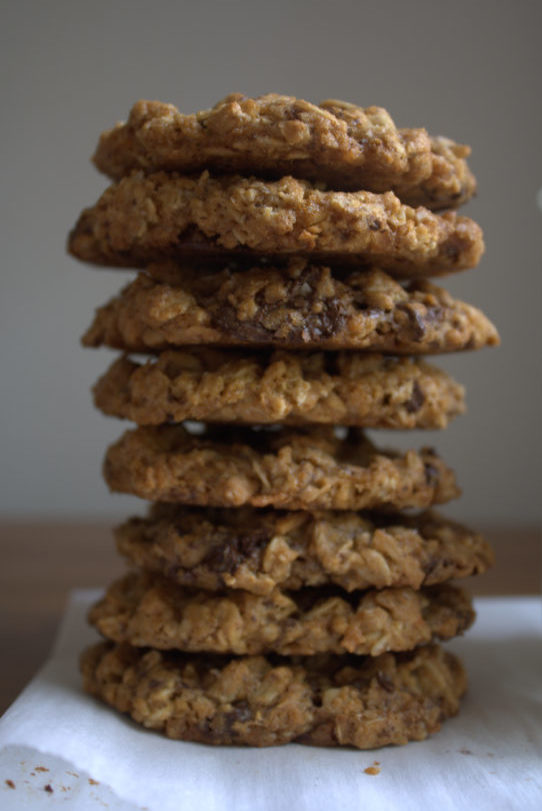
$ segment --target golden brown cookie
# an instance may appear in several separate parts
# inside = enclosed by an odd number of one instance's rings
[[[290,425],[325,423],[382,428],[444,428],[450,419],[464,411],[464,389],[444,372],[419,360],[353,353],[309,353],[277,351],[224,350],[199,347],[173,351],[165,351],[142,364],[123,356],[116,360],[93,388],[95,405],[106,414],[131,420],[143,426],[188,420],[262,424],[279,422]]]
[[[294,349],[357,349],[394,354],[426,354],[479,348],[499,344],[495,326],[478,309],[453,298],[445,290],[427,282],[412,282],[406,289],[381,271],[350,273],[343,280],[328,268],[301,264],[287,269],[257,268],[237,273],[227,268],[219,272],[198,272],[169,265],[150,267],[152,273],[176,275],[175,286],[141,274],[116,297],[97,311],[93,322],[83,337],[85,347],[105,345],[127,351],[144,352],[197,344],[258,347],[273,346]]]
[[[456,714],[467,685],[465,672],[458,658],[435,645],[426,646],[404,654],[384,654],[378,657],[318,656],[286,660],[275,657],[246,657],[238,658],[166,653],[101,642],[86,650],[80,661],[85,690],[150,729],[161,731],[171,738],[213,744],[268,746],[292,742],[328,746],[347,745],[365,749],[423,739],[438,730],[443,720]]]
[[[379,107],[362,108],[342,101],[327,101],[318,105],[286,96],[271,93],[254,99],[232,93],[210,109],[191,115],[183,115],[171,104],[140,100],[132,107],[127,121],[102,134],[94,158],[95,165],[112,178],[119,179],[137,168],[151,173],[162,170],[189,173],[208,169],[219,172],[264,175],[271,177],[289,175],[327,183],[330,188],[345,190],[365,189],[375,192],[393,191],[409,205],[424,205],[432,209],[455,207],[468,200],[477,186],[465,160],[471,149],[445,138],[428,136],[424,129],[398,129],[387,112]]]
[[[318,653],[351,653],[376,656],[387,651],[408,650],[437,638],[447,639],[462,633],[473,622],[474,614],[467,594],[453,586],[439,585],[418,591],[408,588],[383,589],[347,594],[334,589],[308,589],[287,593],[277,590],[262,596],[239,590],[229,590],[219,593],[184,588],[157,574],[132,572],[111,585],[103,598],[92,607],[88,619],[107,639],[136,646],[199,652],[231,653],[246,655],[274,652],[284,655],[312,655]]]
[[[350,429],[343,439],[338,438],[332,428],[259,430],[230,426],[209,426],[202,436],[191,435],[182,425],[142,427],[125,433],[107,452],[103,474],[111,490],[133,494],[145,499],[205,506],[270,506],[287,509],[384,509],[396,511],[406,508],[423,508],[450,500],[459,494],[453,473],[430,448],[399,454],[387,451],[378,451],[358,429]]]
[[[438,215],[422,207],[414,208],[402,204],[393,193],[323,191],[309,182],[288,177],[269,182],[238,176],[211,177],[207,171],[196,178],[161,172],[149,175],[136,172],[109,187],[94,206],[83,211],[69,238],[69,251],[78,258],[92,263],[124,267],[143,267],[148,263],[162,259],[230,252],[256,257],[263,254],[280,257],[309,256],[315,262],[350,262],[358,266],[377,265],[400,278],[424,277],[475,267],[484,249],[481,229],[476,223],[453,212]]]
[[[180,585],[215,591],[230,587],[265,596],[275,589],[289,590],[333,584],[349,591],[376,588],[409,586],[416,589],[483,572],[493,564],[493,553],[489,545],[480,534],[431,512],[413,516],[381,516],[345,511],[291,512],[246,508],[232,509],[183,507],[169,504],[154,504],[147,518],[134,517],[115,529],[118,551],[138,567],[160,573]]]

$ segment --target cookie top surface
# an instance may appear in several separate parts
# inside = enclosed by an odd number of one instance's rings
[[[174,280],[173,286],[140,273],[116,298],[97,310],[93,323],[82,338],[85,346],[105,345],[126,351],[145,352],[195,344],[219,344],[223,346],[279,346],[292,349],[358,349],[395,354],[426,354],[479,348],[499,344],[497,330],[480,310],[454,298],[445,290],[426,281],[411,282],[406,288],[381,271],[337,273],[328,268],[292,262],[287,268],[259,267],[238,271],[227,268],[220,271],[206,271],[169,264],[151,265],[148,270],[156,277]]]
[[[115,361],[94,387],[94,404],[106,414],[132,420],[141,426],[192,420],[257,424],[278,423],[295,425],[321,423],[388,428],[443,428],[452,417],[464,411],[464,389],[443,372],[421,361],[357,353],[312,353],[276,351],[225,350],[199,347],[193,349],[167,350],[141,364],[124,356]]]
[[[108,639],[137,646],[197,652],[231,653],[245,655],[273,652],[283,655],[311,655],[319,653],[347,653],[376,656],[387,651],[409,650],[437,638],[446,639],[461,633],[473,623],[474,615],[469,599],[463,591],[447,584],[417,591],[409,588],[381,589],[347,595],[338,590],[308,589],[287,593],[277,590],[262,596],[239,590],[229,590],[219,593],[184,588],[161,576],[148,573],[132,572],[110,586],[104,597],[91,608],[88,620]]]
[[[94,206],[84,210],[69,237],[68,249],[76,258],[93,263],[124,267],[141,267],[160,259],[223,254],[258,257],[263,254],[282,257],[309,256],[316,262],[348,262],[357,266],[377,265],[400,278],[424,277],[476,267],[484,248],[481,229],[474,221],[450,211],[440,216],[422,207],[413,208],[401,203],[393,193],[323,191],[309,182],[288,176],[276,181],[263,181],[254,177],[230,176],[211,177],[206,171],[197,178],[161,172],[148,175],[136,172],[109,187]]]
[[[330,746],[349,745],[364,749],[422,739],[439,729],[441,721],[457,712],[460,698],[466,689],[466,675],[457,657],[434,645],[424,646],[412,652],[400,654],[383,653],[380,657],[315,656],[304,659],[286,660],[274,657],[221,657],[167,653],[102,642],[86,650],[80,660],[85,689],[148,728],[162,731],[170,738],[216,744],[267,746],[291,742]]]
[[[397,511],[406,508],[423,508],[450,500],[459,494],[453,473],[430,448],[398,454],[377,450],[358,429],[350,429],[344,438],[338,438],[332,428],[257,430],[232,426],[208,426],[202,435],[195,436],[180,425],[140,428],[127,432],[108,450],[104,465],[104,476],[111,490],[133,494],[148,500],[207,506],[246,506],[292,509],[382,509]]]
[[[344,190],[364,189],[379,192],[392,190],[405,202],[435,209],[459,206],[474,194],[477,184],[465,161],[471,150],[444,137],[430,137],[424,129],[398,129],[386,110],[373,106],[364,108],[340,101],[327,101],[317,105],[287,96],[270,93],[255,99],[232,93],[210,109],[191,115],[183,114],[171,104],[141,100],[132,107],[127,121],[102,134],[94,158],[96,168],[117,180],[138,168],[146,172],[166,171],[195,172],[208,168],[218,172],[265,175],[269,177],[288,175],[326,183],[329,187]]]
[[[244,508],[236,509],[188,508],[175,505],[155,504],[146,518],[131,518],[115,530],[118,551],[138,567],[160,573],[180,585],[215,591],[231,588],[264,595],[276,589],[295,590],[308,586],[336,585],[348,591],[376,588],[433,585],[452,579],[482,573],[493,563],[493,551],[480,534],[431,512],[413,516],[381,516],[346,511],[292,512]]]

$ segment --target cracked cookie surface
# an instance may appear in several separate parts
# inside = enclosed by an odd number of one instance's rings
[[[86,650],[81,657],[84,689],[148,728],[163,732],[170,738],[213,744],[268,746],[292,742],[328,746],[347,745],[365,749],[423,739],[438,730],[443,720],[458,713],[460,699],[467,687],[466,675],[459,658],[435,645],[426,646],[405,654],[384,654],[378,657],[320,656],[290,660],[262,656],[236,658],[166,653],[101,642]]]
[[[93,321],[82,340],[84,345],[93,347],[105,345],[127,351],[144,352],[197,344],[258,347],[273,346],[296,349],[358,349],[396,354],[425,354],[473,349],[499,344],[497,330],[480,310],[453,298],[445,290],[425,281],[411,283],[405,288],[381,271],[348,273],[343,280],[328,268],[302,264],[285,268],[255,268],[238,273],[228,268],[215,272],[195,271],[168,264],[152,266],[148,270],[165,278],[175,277],[174,285],[140,274],[119,295],[97,310]]]
[[[431,512],[415,516],[379,516],[345,511],[285,512],[248,508],[232,509],[183,507],[169,504],[155,504],[146,518],[131,518],[114,530],[118,551],[138,567],[160,573],[180,585],[215,591],[230,587],[264,595],[276,589],[295,590],[308,586],[335,585],[349,591],[377,588],[410,586],[414,589],[485,572],[494,562],[492,549],[480,534]]]
[[[204,506],[270,506],[287,509],[383,509],[394,511],[406,508],[423,508],[450,500],[459,494],[453,473],[430,447],[417,452],[410,450],[403,454],[377,450],[359,429],[352,429],[340,440],[331,428],[259,430],[230,426],[208,426],[204,434],[195,436],[180,425],[156,427],[141,427],[125,433],[107,452],[104,465],[104,477],[111,490],[133,494],[151,501],[173,502]]]
[[[283,655],[312,655],[318,653],[348,653],[377,656],[383,652],[408,650],[436,639],[448,639],[465,631],[475,619],[471,604],[465,592],[446,584],[417,591],[409,588],[385,589],[347,594],[335,589],[308,589],[287,593],[275,590],[267,595],[256,595],[239,589],[218,593],[184,588],[157,574],[132,572],[111,585],[104,596],[89,611],[89,620],[103,636],[116,642],[125,642],[134,646],[200,652],[231,653],[242,655],[274,652]]]
[[[355,353],[308,353],[277,351],[223,350],[200,347],[191,349],[165,351],[141,364],[127,357],[118,358],[93,388],[95,405],[106,414],[131,420],[143,426],[191,420],[262,424],[279,422],[290,425],[325,423],[381,428],[444,428],[453,417],[464,412],[464,389],[444,372],[421,361]]]
[[[346,190],[366,189],[375,192],[393,191],[409,205],[424,205],[432,209],[455,207],[467,201],[475,192],[476,182],[465,161],[471,150],[444,137],[432,137],[423,129],[398,129],[386,110],[374,106],[363,108],[346,102],[331,100],[317,105],[278,93],[249,99],[241,94],[230,94],[211,109],[185,116],[171,104],[141,100],[132,107],[127,121],[102,134],[93,160],[98,169],[117,180],[134,170],[194,172],[207,168],[220,172],[267,175],[273,177],[288,175],[324,182],[331,188]]]
[[[109,187],[94,206],[83,211],[70,235],[68,246],[71,253],[83,261],[121,267],[141,267],[160,259],[230,253],[251,256],[310,256],[313,261],[353,263],[358,266],[377,265],[400,278],[424,277],[476,267],[484,248],[481,229],[474,221],[451,212],[438,215],[422,207],[414,208],[402,204],[393,193],[323,191],[307,181],[287,177],[271,182],[237,176],[211,177],[207,171],[195,178],[161,172],[149,175],[136,172]]]

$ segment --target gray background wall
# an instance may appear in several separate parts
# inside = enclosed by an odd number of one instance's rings
[[[274,90],[316,101],[331,97],[385,106],[400,126],[423,126],[472,145],[471,164],[479,180],[479,197],[464,210],[484,227],[488,250],[479,268],[445,281],[453,293],[482,307],[501,329],[503,348],[442,358],[439,362],[468,386],[469,413],[444,432],[401,436],[401,445],[434,444],[457,470],[465,495],[446,512],[479,521],[526,524],[538,521],[540,494],[540,338],[542,215],[534,203],[541,182],[541,2],[440,2],[425,0],[410,2],[250,2],[57,2],[4,2],[2,33],[2,162],[1,387],[2,477],[0,509],[6,515],[120,516],[143,506],[133,498],[109,496],[99,474],[104,447],[121,433],[124,425],[93,412],[88,389],[112,357],[107,351],[83,351],[77,342],[95,307],[113,294],[128,278],[126,272],[99,270],[77,264],[63,253],[65,236],[82,207],[94,201],[106,184],[88,163],[100,131],[123,117],[138,97],[175,102],[186,113],[205,108],[233,90],[255,95]]]

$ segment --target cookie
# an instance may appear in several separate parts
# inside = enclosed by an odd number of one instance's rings
[[[349,273],[343,280],[328,268],[303,264],[287,268],[254,268],[239,273],[227,268],[219,272],[199,272],[170,266],[151,266],[150,270],[163,276],[177,274],[175,287],[141,274],[110,302],[97,310],[94,320],[82,339],[84,345],[93,347],[105,345],[127,351],[144,352],[197,344],[258,347],[273,346],[294,349],[359,349],[396,354],[424,354],[474,349],[497,344],[499,339],[495,328],[478,309],[452,298],[448,292],[425,281],[411,283],[406,289],[381,271]]]
[[[238,176],[211,177],[208,172],[192,177],[161,172],[149,175],[136,172],[109,187],[94,206],[83,211],[69,238],[69,250],[75,257],[88,262],[113,266],[142,267],[156,260],[229,252],[256,257],[262,254],[285,257],[303,255],[320,262],[350,262],[358,266],[377,265],[401,278],[437,275],[476,266],[484,249],[481,228],[470,219],[450,211],[440,216],[422,207],[414,208],[402,204],[393,193],[323,191],[309,182],[288,177],[269,182]]]
[[[116,360],[93,388],[95,406],[107,414],[131,420],[141,425],[150,425],[187,420],[262,424],[279,422],[290,425],[325,423],[382,428],[444,428],[451,418],[464,412],[464,389],[444,372],[421,361],[355,353],[307,353],[280,351],[238,351],[199,348],[165,352],[141,364],[124,356]]]
[[[457,206],[469,199],[476,190],[475,180],[466,163],[470,149],[443,137],[430,137],[424,129],[398,129],[387,112],[379,107],[362,108],[342,101],[326,101],[319,105],[275,93],[249,99],[241,94],[231,94],[210,109],[191,115],[183,115],[171,104],[141,100],[132,107],[127,121],[102,134],[93,160],[98,169],[116,180],[136,169],[152,172],[160,171],[197,172],[207,168],[218,172],[265,175],[269,177],[288,175],[326,183],[331,188],[342,190],[366,189],[375,192],[393,191],[406,203],[437,209]]]
[[[327,746],[352,746],[365,749],[423,739],[438,730],[443,720],[458,713],[460,699],[467,687],[466,674],[458,658],[433,644],[404,654],[384,654],[378,657],[318,656],[291,661],[273,657],[248,657],[238,658],[189,655],[132,648],[128,646],[100,643],[86,650],[81,659],[84,689],[147,728],[163,732],[170,738],[213,744],[268,746],[291,742]]]
[[[115,642],[125,642],[133,646],[246,655],[274,652],[284,655],[312,655],[318,653],[350,653],[376,656],[387,651],[408,650],[437,638],[447,639],[463,632],[473,622],[474,614],[469,600],[464,592],[451,586],[441,585],[418,591],[408,588],[386,589],[346,594],[334,589],[308,589],[287,593],[277,590],[262,596],[239,590],[217,593],[184,588],[159,575],[133,572],[111,585],[104,596],[89,611],[89,621],[101,634]]]
[[[108,450],[104,465],[104,477],[111,490],[133,494],[151,501],[173,502],[204,506],[237,507],[244,505],[290,509],[386,509],[396,511],[406,508],[423,508],[450,500],[459,494],[453,473],[430,448],[400,454],[378,451],[358,429],[350,429],[344,438],[338,438],[332,428],[259,430],[229,426],[209,426],[202,436],[194,436],[181,425],[142,427],[127,432]]]
[[[429,512],[414,516],[382,516],[344,511],[292,512],[252,509],[191,508],[156,503],[145,518],[134,517],[115,529],[118,551],[137,567],[160,573],[180,585],[214,591],[230,588],[265,596],[275,589],[296,590],[306,586],[336,585],[348,591],[377,588],[410,586],[415,589],[483,572],[493,564],[492,549],[482,536],[461,525]]]

